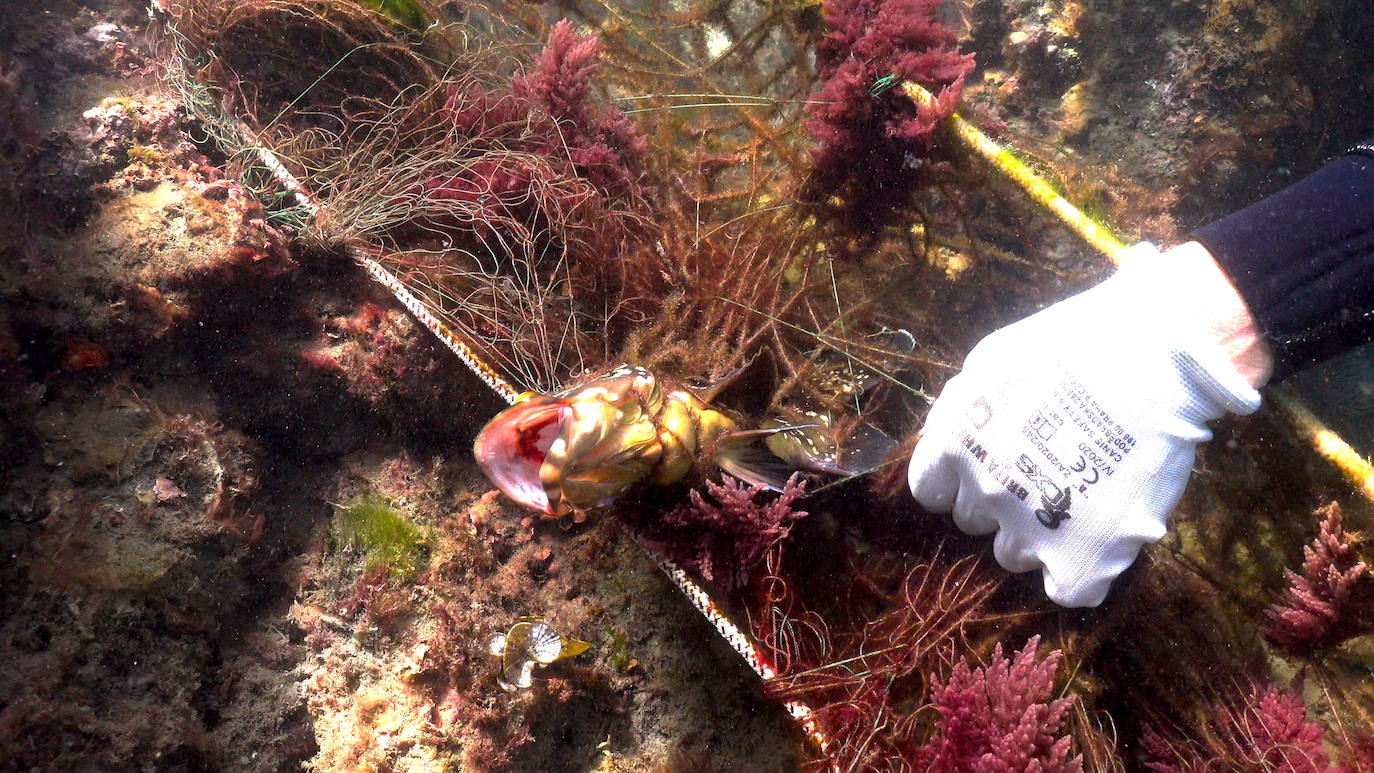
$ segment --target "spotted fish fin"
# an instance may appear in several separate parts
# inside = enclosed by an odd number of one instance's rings
[[[781,492],[789,479],[797,470],[763,447],[752,441],[758,437],[759,430],[731,434],[718,441],[713,457],[713,462],[723,472],[751,485],[758,485],[775,492]]]
[[[877,428],[867,424],[860,424],[852,430],[842,445],[837,455],[838,465],[847,470],[846,475],[862,474],[876,470],[885,464],[898,442]]]
[[[765,443],[770,452],[794,469],[830,475],[848,475],[851,471],[840,465],[829,416],[821,413],[807,412],[816,421],[786,423],[779,419],[771,419],[764,423],[771,431],[765,439]]]
[[[819,417],[818,422],[805,424],[797,423],[779,426],[765,441],[770,451],[795,469],[844,477],[864,474],[882,465],[896,444],[885,433],[868,424],[860,424],[849,430],[842,443],[836,443],[831,421],[825,414],[812,414]]]

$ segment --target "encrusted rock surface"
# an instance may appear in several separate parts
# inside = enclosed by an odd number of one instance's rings
[[[757,682],[616,524],[541,524],[493,497],[469,458],[473,433],[500,403],[362,272],[340,257],[301,253],[240,184],[224,178],[216,152],[153,79],[138,2],[56,3],[0,23],[13,58],[0,63],[0,96],[10,113],[0,140],[0,425],[0,661],[0,757],[9,769],[356,769],[644,769],[678,758],[755,771],[790,766],[800,741],[780,709],[759,700]],[[593,643],[588,653],[536,673],[535,687],[515,694],[500,689],[485,640],[528,615],[545,617],[561,631]],[[423,537],[415,566],[398,572],[339,526],[348,501],[375,495]]]
[[[157,88],[138,0],[59,0],[0,19],[0,248],[0,735],[0,768],[25,769],[436,770],[768,770],[796,768],[804,739],[616,522],[542,523],[497,498],[469,460],[472,436],[500,402],[345,258],[303,251],[237,181],[183,110]],[[965,12],[964,47],[978,55],[965,110],[1062,173],[1069,190],[1140,237],[1166,240],[1299,177],[1368,130],[1371,33],[1355,19],[1361,4],[1181,0],[1113,11],[1069,0],[1039,2],[955,2]],[[1104,630],[1128,630],[1155,586],[1206,581],[1221,589],[1168,612],[1196,624],[1200,639],[1242,635],[1234,598],[1255,609],[1310,537],[1311,523],[1283,516],[1311,511],[1313,492],[1338,487],[1271,414],[1223,425],[1181,513],[1181,525],[1105,618]],[[562,633],[592,642],[589,652],[539,670],[530,691],[505,692],[484,643],[525,616],[541,616]],[[1098,660],[1126,664],[1159,654],[1144,645],[1103,644]],[[1066,239],[1057,260],[1081,270],[1087,252]],[[1370,369],[1348,359],[1341,395]],[[1350,660],[1370,659],[1365,639],[1342,644]],[[1352,400],[1350,426],[1358,430],[1370,403]],[[1365,529],[1369,508],[1354,506],[1348,522]],[[1244,504],[1263,515],[1242,522],[1230,516]],[[358,502],[379,502],[366,526]],[[1275,486],[1277,468],[1295,485]]]

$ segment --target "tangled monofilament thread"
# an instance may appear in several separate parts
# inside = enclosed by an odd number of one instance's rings
[[[930,675],[950,672],[960,660],[955,653],[970,651],[968,637],[980,624],[997,622],[1001,617],[988,611],[985,606],[1002,579],[986,571],[979,558],[971,556],[948,562],[938,552],[905,575],[895,607],[864,624],[861,631],[838,641],[791,597],[787,581],[778,575],[776,562],[771,562],[763,602],[769,613],[755,623],[756,638],[773,650],[773,660],[791,666],[767,687],[769,694],[815,706],[815,723],[830,741],[829,758],[842,770],[882,768],[897,761],[913,762],[931,731],[927,713],[917,710],[930,691]]]
[[[588,299],[600,299],[612,317],[626,283],[624,261],[615,259],[647,236],[650,208],[640,180],[645,143],[623,114],[591,107],[588,81],[596,70],[597,38],[577,35],[565,22],[554,26],[534,74],[514,77],[505,87],[489,87],[471,79],[451,78],[400,104],[355,112],[349,128],[321,142],[317,131],[307,171],[322,203],[310,231],[320,241],[384,246],[378,256],[436,313],[484,344],[483,353],[530,389],[550,390],[605,359],[604,317],[580,310]]]
[[[464,340],[453,334],[408,287],[377,261],[365,255],[357,255],[359,260],[372,276],[390,291],[421,323],[459,356],[460,360],[508,402],[513,402],[516,396],[514,390],[475,354]],[[654,559],[692,604],[742,657],[754,672],[764,679],[775,677],[777,672],[759,653],[749,640],[717,607],[712,599],[688,575],[666,558],[654,555]],[[270,149],[253,142],[272,177],[313,216],[318,216],[323,207]],[[828,748],[828,740],[817,730],[811,710],[803,703],[786,699],[782,704],[823,752]],[[253,138],[253,132],[241,121],[235,121],[222,138],[230,148],[238,141]],[[607,134],[626,136],[630,128],[611,119]],[[573,45],[585,55],[595,56],[595,47]],[[584,66],[574,70],[585,77],[589,69]],[[570,29],[564,24],[560,34],[571,35]],[[545,60],[546,68],[559,69]],[[529,83],[523,88],[534,88]]]

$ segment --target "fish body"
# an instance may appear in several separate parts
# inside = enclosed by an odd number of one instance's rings
[[[740,419],[730,411],[713,408],[689,389],[668,388],[645,368],[625,364],[586,383],[560,392],[527,395],[492,419],[478,435],[473,451],[483,472],[510,498],[529,508],[553,516],[607,505],[640,481],[669,486],[683,479],[704,455],[710,455],[722,440],[739,431]]]
[[[747,429],[743,415],[711,402],[727,398],[727,390],[746,391],[756,397],[762,391],[743,376],[767,364],[761,360],[748,364],[718,383],[691,388],[668,385],[644,368],[625,364],[578,386],[552,393],[527,393],[491,420],[477,437],[473,451],[481,469],[502,492],[520,504],[547,515],[578,513],[608,505],[637,484],[673,485],[697,468],[718,469],[750,484],[781,492],[790,476],[798,471],[847,476],[871,469],[881,462],[893,443],[879,431],[860,425],[845,428],[852,447],[843,452],[836,443],[837,428],[829,415],[819,411],[793,411]]]

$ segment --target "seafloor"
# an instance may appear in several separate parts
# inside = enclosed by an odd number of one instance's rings
[[[473,434],[501,405],[351,262],[294,247],[243,188],[220,173],[223,161],[161,88],[146,37],[147,12],[137,0],[8,1],[0,17],[0,756],[10,770],[442,770],[789,770],[801,765],[806,741],[743,665],[612,518],[575,526],[539,522],[495,496],[470,459]],[[1374,129],[1374,25],[1360,0],[1182,0],[1152,3],[967,2],[963,48],[979,59],[965,101],[1006,125],[1004,135],[1084,183],[1104,186],[1104,208],[1139,234],[1166,242],[1309,171]],[[484,641],[528,614],[593,645],[591,650],[543,671],[534,690],[502,691]],[[1368,453],[1374,385],[1369,356],[1356,355],[1301,378],[1321,415]],[[1273,415],[1224,426],[1218,446],[1268,443],[1295,467],[1288,506],[1309,511],[1349,486],[1299,450]],[[1256,468],[1212,454],[1199,476],[1239,500]],[[1362,526],[1370,509],[1351,497],[1348,527]],[[1367,676],[1368,639],[1346,647]],[[1311,527],[1273,552],[1293,559]]]

